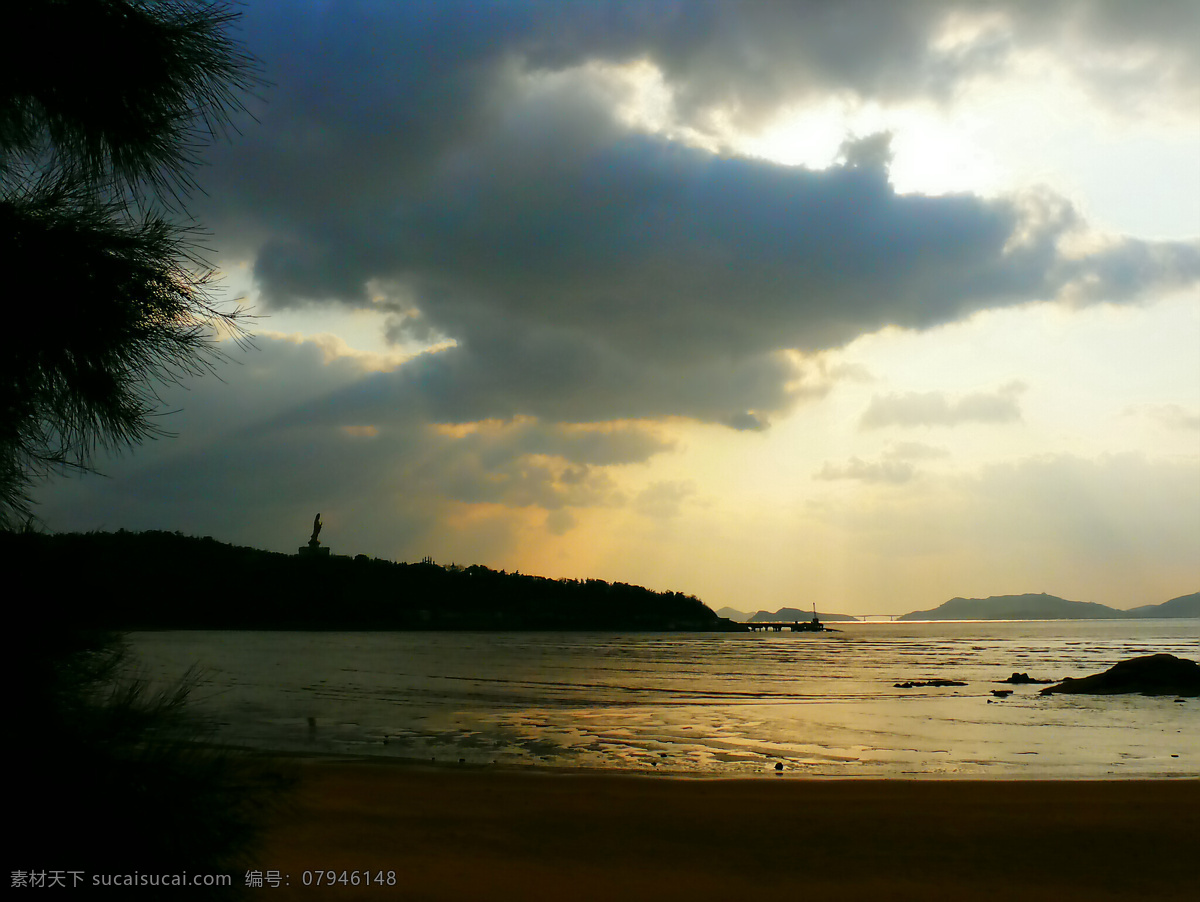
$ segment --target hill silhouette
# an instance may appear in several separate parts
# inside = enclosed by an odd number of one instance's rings
[[[1200,618],[1200,591],[1171,599],[1161,604],[1136,607],[1125,612],[1127,616],[1134,617],[1175,618]]]
[[[1180,597],[1159,605],[1144,606],[1127,611],[1096,603],[1072,601],[1044,593],[994,596],[983,599],[955,597],[933,609],[908,613],[895,618],[900,621],[941,620],[1030,620],[1053,619],[1134,619],[1172,617],[1200,617],[1200,593]]]
[[[40,613],[75,627],[121,630],[180,629],[366,630],[740,630],[744,628],[719,617],[694,596],[593,579],[559,580],[493,570],[480,565],[443,567],[432,562],[398,563],[359,556],[296,556],[159,531],[138,533],[122,532],[55,535],[0,533],[0,559],[11,561],[11,572],[28,576],[23,582],[45,587],[52,601]]]
[[[790,607],[783,607],[775,612],[763,611],[761,610],[746,618],[746,622],[772,622],[807,621],[812,618],[814,612]],[[855,617],[849,615],[821,612],[817,612],[818,619],[822,621],[845,622],[858,621]]]

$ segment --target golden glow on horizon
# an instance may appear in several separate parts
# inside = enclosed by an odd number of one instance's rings
[[[339,428],[342,433],[353,438],[374,438],[379,435],[379,431],[377,427],[373,425],[344,425]]]
[[[509,420],[493,418],[462,423],[430,423],[427,428],[439,435],[453,439],[460,439],[472,435],[496,435],[525,426],[532,426],[538,422],[535,417],[518,415]]]

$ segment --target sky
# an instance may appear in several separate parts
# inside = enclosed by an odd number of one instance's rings
[[[1039,592],[1126,608],[1200,590],[1200,4],[1181,2],[688,2],[251,3],[236,30],[271,84],[249,99],[236,133],[208,149],[190,210],[202,225],[225,303],[252,313],[253,349],[226,342],[215,375],[162,387],[161,427],[174,435],[99,461],[100,474],[56,479],[36,491],[38,517],[52,531],[166,529],[290,553],[307,541],[316,511],[332,552],[466,564],[551,576],[599,578],[694,594],[714,608],[894,613],[933,607],[950,598]]]

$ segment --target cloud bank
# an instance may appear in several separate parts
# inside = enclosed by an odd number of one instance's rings
[[[922,426],[953,426],[963,423],[1007,423],[1021,420],[1021,415],[1017,401],[1026,388],[1022,382],[1012,382],[993,393],[979,392],[952,399],[939,392],[892,394],[884,396],[875,395],[860,420],[860,428],[874,429],[892,426],[907,428]]]
[[[898,195],[888,181],[886,136],[846,145],[843,164],[819,171],[730,156],[630,125],[620,112],[637,98],[620,66],[650,66],[669,88],[669,119],[701,132],[714,117],[752,120],[810,93],[841,91],[876,101],[952,96],[958,86],[1005,71],[1019,56],[1067,40],[1093,47],[1079,78],[1119,71],[1104,61],[1131,40],[1150,47],[1182,73],[1195,61],[1179,52],[1179,25],[1195,17],[1184,3],[1135,21],[1108,6],[996,4],[976,16],[942,3],[616,3],[602,4],[353,4],[250,7],[246,35],[278,83],[243,142],[220,153],[207,180],[211,201],[203,212],[234,254],[249,259],[267,311],[330,304],[388,311],[390,339],[449,337],[457,346],[414,362],[335,403],[418,409],[433,422],[528,415],[560,422],[679,416],[741,428],[762,428],[797,401],[796,373],[781,351],[819,352],[889,325],[924,330],[987,309],[1043,300],[1132,302],[1200,279],[1200,246],[1115,239],[1077,251],[1086,226],[1067,202],[1042,194],[1004,198]]]

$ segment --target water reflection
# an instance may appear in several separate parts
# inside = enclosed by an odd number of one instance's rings
[[[1096,672],[1128,657],[1162,651],[1194,659],[1200,646],[1200,621],[1069,621],[1025,623],[848,624],[837,634],[675,634],[661,635],[418,633],[142,633],[132,637],[143,670],[167,680],[197,662],[205,672],[197,695],[227,741],[271,749],[381,755],[485,763],[647,768],[713,774],[765,773],[782,761],[788,772],[830,775],[956,774],[1014,776],[1200,776],[1200,699],[1039,696],[1037,686],[1014,686],[1013,696],[995,700],[989,691],[1015,670],[1053,679]],[[964,680],[966,687],[898,690],[895,682],[937,678]]]

